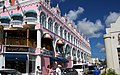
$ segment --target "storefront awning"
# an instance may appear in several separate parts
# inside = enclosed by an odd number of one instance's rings
[[[64,41],[63,43],[62,39],[58,39],[60,40],[57,40],[57,44],[64,45]]]
[[[57,57],[51,56],[50,59],[51,63],[52,62],[58,61]]]
[[[27,54],[16,54],[11,53],[7,54],[4,54],[6,60],[27,60]]]
[[[68,60],[63,57],[52,57],[54,56],[50,57],[50,61],[53,62],[57,61],[58,62],[68,62]]]
[[[63,57],[56,57],[58,58],[58,62],[68,62],[68,60]]]
[[[44,33],[42,37],[43,38],[47,38],[53,40],[52,36],[48,33]]]

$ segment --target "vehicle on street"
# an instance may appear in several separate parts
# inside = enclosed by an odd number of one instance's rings
[[[88,71],[88,64],[86,63],[80,63],[78,64],[74,64],[73,67],[78,73],[78,75],[86,75]]]
[[[20,72],[14,69],[0,69],[0,75],[22,75]]]
[[[93,75],[95,68],[96,67],[98,66],[91,64],[89,65],[88,66],[88,73],[86,74]]]
[[[61,69],[62,75],[78,75],[78,72],[73,68],[63,68]]]

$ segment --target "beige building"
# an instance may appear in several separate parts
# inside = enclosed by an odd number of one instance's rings
[[[106,34],[104,35],[105,47],[106,52],[107,66],[109,68],[115,69],[116,73],[119,74],[120,74],[120,17],[119,17],[116,22],[111,24],[110,27],[111,28],[106,28]]]

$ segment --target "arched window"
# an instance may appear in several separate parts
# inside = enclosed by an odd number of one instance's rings
[[[67,33],[65,29],[64,33],[64,37],[66,40],[66,35]]]
[[[44,12],[41,12],[40,17],[40,24],[44,26],[43,27],[47,28],[46,27],[46,16]]]
[[[68,33],[68,41],[70,41],[70,33]]]
[[[73,43],[73,36],[71,34],[71,43]]]
[[[75,58],[76,54],[76,50],[73,48],[72,52],[72,56],[74,56]]]
[[[51,18],[49,18],[48,21],[48,29],[52,31],[53,31],[53,22]]]
[[[63,29],[64,28],[60,27],[60,36],[63,37]]]
[[[56,22],[54,28],[56,29],[54,29],[56,34],[58,34],[58,24]]]
[[[66,45],[65,51],[65,55],[68,56],[72,55],[71,54],[71,47],[68,45]]]
[[[80,51],[78,49],[77,56],[79,59],[80,57]]]

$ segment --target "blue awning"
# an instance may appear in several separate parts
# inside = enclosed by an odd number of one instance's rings
[[[68,62],[68,60],[63,57],[58,57],[57,56],[58,62]]]
[[[57,57],[55,57],[51,56],[50,59],[51,63],[52,62],[58,61]]]
[[[4,54],[6,60],[27,60],[27,54],[16,54],[11,53],[7,54]]]
[[[68,60],[63,57],[52,57],[54,56],[50,57],[50,61],[53,62],[57,61],[58,62],[68,62]]]

